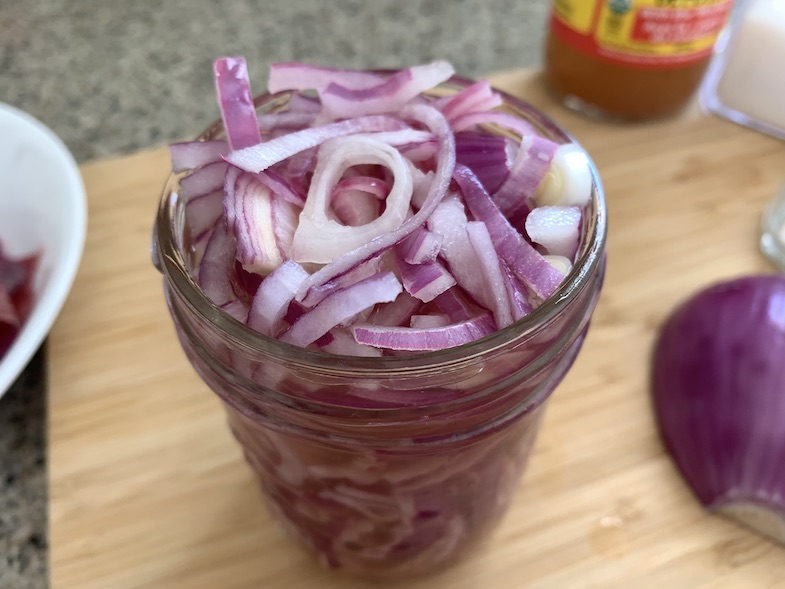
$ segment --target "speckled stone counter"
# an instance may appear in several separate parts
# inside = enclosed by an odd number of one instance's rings
[[[539,64],[548,0],[285,0],[215,2],[211,0],[82,0],[73,3],[66,0],[0,0],[0,100],[28,111],[58,133],[80,162],[115,156],[194,135],[219,114],[214,100],[211,62],[218,55],[241,54],[247,57],[255,91],[263,90],[267,65],[273,61],[302,61],[348,67],[398,67],[442,58],[451,62],[459,73],[473,78],[489,72]],[[0,589],[46,588],[46,566],[45,355],[40,351],[27,370],[0,402]]]

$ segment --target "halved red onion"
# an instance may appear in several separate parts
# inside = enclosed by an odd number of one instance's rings
[[[247,70],[245,59],[240,57],[224,57],[216,60],[214,64],[215,81],[219,102],[222,117],[231,149],[236,150],[249,147],[260,143],[261,137]]]
[[[467,223],[466,228],[470,243],[476,254],[479,264],[479,272],[484,278],[492,303],[490,309],[496,322],[497,328],[501,329],[513,323],[512,308],[503,274],[503,265],[494,247],[492,240],[485,223],[477,221]]]
[[[368,136],[350,136],[331,140],[322,145],[320,156],[292,244],[292,258],[299,262],[328,263],[370,242],[377,237],[391,233],[401,226],[408,212],[412,191],[412,180],[409,170],[400,153],[388,144],[376,141]],[[345,170],[352,166],[370,163],[387,167],[393,174],[393,182],[386,199],[383,213],[371,222],[360,226],[344,226],[329,217],[330,194]]]
[[[268,91],[272,94],[287,90],[307,90],[311,89],[321,91],[331,84],[339,84],[345,88],[356,89],[361,89],[373,87],[385,80],[383,76],[370,72],[319,66],[293,62],[285,63],[272,63],[269,70]]]
[[[371,115],[337,122],[321,126],[308,128],[274,138],[269,141],[230,153],[225,159],[234,165],[246,171],[256,173],[266,170],[267,168],[296,154],[320,145],[329,139],[362,133],[367,133],[398,130],[407,126],[398,118],[387,115]]]
[[[393,301],[402,291],[401,284],[392,272],[382,272],[329,295],[316,306],[302,315],[279,339],[296,346],[304,347],[314,342],[333,328],[364,310],[377,304]]]
[[[573,259],[578,248],[580,240],[581,220],[581,209],[577,207],[544,206],[533,209],[526,218],[525,227],[527,234],[532,241],[543,246],[549,254]]]
[[[398,71],[382,82],[375,86],[359,89],[348,88],[336,83],[329,84],[320,94],[324,111],[335,119],[393,112],[398,111],[413,99],[428,90],[446,81],[454,75],[454,70],[448,62],[438,61],[432,63],[408,68]]]
[[[563,279],[563,275],[545,260],[510,224],[497,207],[474,174],[466,167],[456,165],[455,179],[461,188],[466,203],[477,220],[484,221],[499,255],[516,275],[541,299],[545,299],[556,291]]]
[[[221,161],[222,155],[229,153],[229,146],[227,141],[223,140],[211,140],[207,141],[193,141],[174,143],[169,145],[169,149],[172,166],[172,171],[176,173],[199,168],[213,162]]]
[[[462,322],[442,327],[428,328],[393,327],[366,325],[356,325],[351,329],[357,342],[367,345],[393,350],[418,351],[433,351],[462,345],[489,335],[495,331],[495,324],[490,315],[486,314],[479,317]]]
[[[275,337],[282,319],[302,282],[308,277],[308,272],[295,262],[287,260],[272,272],[262,281],[253,298],[247,320],[248,326],[265,335]]]

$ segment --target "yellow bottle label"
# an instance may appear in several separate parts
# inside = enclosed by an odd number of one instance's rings
[[[554,0],[552,23],[553,31],[564,41],[587,53],[611,61],[654,67],[665,67],[693,62],[708,56],[732,9],[732,0]]]

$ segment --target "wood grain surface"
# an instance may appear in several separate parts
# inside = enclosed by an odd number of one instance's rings
[[[678,119],[635,126],[604,124],[582,119],[551,102],[537,74],[513,72],[491,78],[496,85],[541,107],[575,135],[595,159],[606,187],[610,224],[607,281],[588,338],[575,367],[554,394],[530,466],[510,512],[490,542],[466,562],[436,577],[390,586],[411,589],[583,589],[587,588],[750,589],[785,588],[785,551],[700,509],[665,455],[653,426],[648,387],[649,355],[657,327],[679,301],[716,280],[743,274],[774,271],[756,248],[760,212],[785,179],[785,144],[694,111]],[[356,589],[375,586],[323,571],[284,537],[267,516],[254,481],[224,423],[221,408],[189,366],[178,345],[163,301],[160,277],[149,261],[149,237],[157,199],[167,172],[167,153],[162,149],[82,167],[89,195],[90,225],[84,259],[72,293],[50,337],[49,447],[50,453],[51,588],[56,589]]]

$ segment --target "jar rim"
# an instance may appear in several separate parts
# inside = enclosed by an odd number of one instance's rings
[[[569,302],[577,297],[590,282],[602,261],[607,233],[607,215],[603,186],[596,166],[587,152],[592,179],[591,217],[580,255],[570,272],[556,291],[525,317],[489,335],[465,344],[435,351],[415,352],[403,355],[376,357],[349,356],[303,348],[261,334],[236,319],[213,303],[200,288],[188,270],[173,231],[174,221],[175,192],[178,182],[178,174],[170,173],[163,190],[153,230],[153,261],[182,299],[198,314],[208,319],[221,336],[252,353],[258,353],[284,361],[291,366],[302,366],[327,373],[348,373],[380,376],[380,372],[391,377],[412,376],[419,371],[462,366],[472,360],[505,348],[550,323]],[[533,125],[550,139],[562,143],[579,143],[573,136],[534,106],[501,90],[493,88],[503,99],[502,105]],[[292,92],[287,91],[275,94],[264,93],[254,99],[257,110],[278,100],[288,99]],[[219,118],[196,138],[200,142],[214,137],[223,127]],[[463,88],[475,82],[456,75],[439,88]]]

